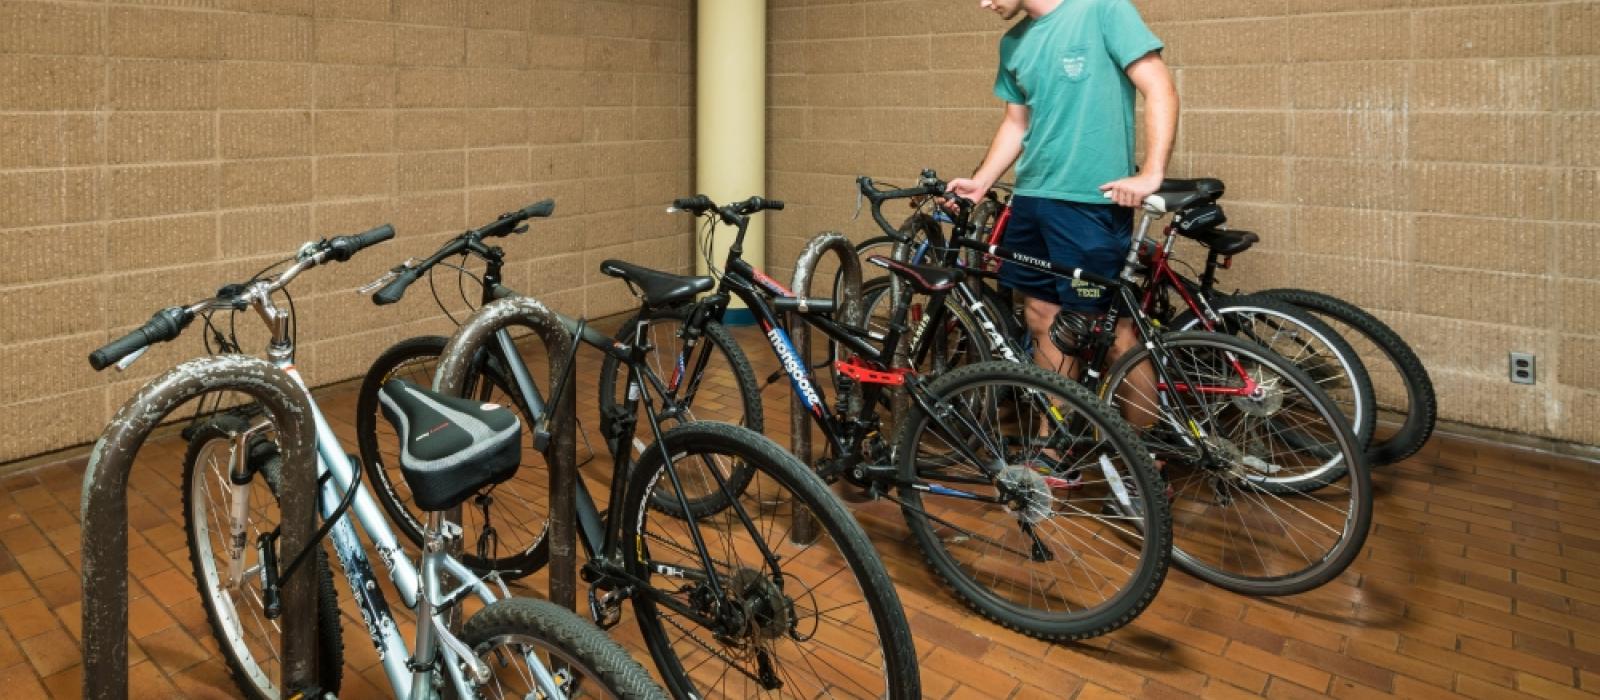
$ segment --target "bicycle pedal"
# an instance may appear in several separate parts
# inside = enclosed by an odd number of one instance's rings
[[[591,618],[597,626],[604,630],[608,630],[618,624],[621,619],[621,600],[625,596],[623,591],[617,590],[607,592],[602,596],[597,596],[598,587],[590,587],[587,594]]]

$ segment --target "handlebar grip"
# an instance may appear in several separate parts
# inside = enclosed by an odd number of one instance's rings
[[[178,337],[193,317],[184,307],[175,306],[158,311],[143,326],[116,340],[92,352],[87,360],[93,369],[100,371],[133,353],[152,344],[169,341]]]
[[[675,199],[672,204],[673,208],[693,213],[699,215],[704,213],[709,210],[716,208],[714,203],[708,196],[701,194],[693,196]]]
[[[419,270],[412,269],[401,273],[394,279],[372,296],[375,305],[388,305],[398,302],[404,295],[407,289],[419,276]]]
[[[518,212],[518,217],[522,219],[533,218],[545,218],[552,215],[555,207],[555,203],[553,199],[548,198],[539,202],[530,205]]]
[[[339,262],[346,262],[356,253],[366,247],[392,239],[396,233],[391,224],[385,224],[362,233],[350,236],[338,236],[329,241],[327,258]]]
[[[779,211],[784,210],[785,206],[784,202],[780,200],[768,199],[762,199],[760,209],[765,210]]]

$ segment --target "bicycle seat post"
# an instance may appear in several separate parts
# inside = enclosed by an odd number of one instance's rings
[[[1122,279],[1129,282],[1136,282],[1135,273],[1139,266],[1139,252],[1145,239],[1152,225],[1159,215],[1153,212],[1147,207],[1140,207],[1141,214],[1140,221],[1131,239],[1129,248],[1121,275]]]

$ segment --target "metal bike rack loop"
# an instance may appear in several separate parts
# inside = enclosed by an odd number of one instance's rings
[[[836,300],[835,320],[847,326],[862,326],[864,310],[861,305],[862,274],[860,260],[850,239],[841,233],[829,231],[819,234],[808,242],[796,261],[791,291],[800,298],[810,297],[811,284],[816,271],[824,256],[831,251],[839,258],[836,287],[829,292]],[[813,466],[812,441],[812,425],[798,392],[792,392],[790,412],[791,452],[809,467]],[[803,366],[811,368],[811,326],[802,320],[798,312],[789,312],[787,320]],[[791,539],[798,543],[810,543],[816,539],[815,521],[806,518],[792,524]]]
[[[563,366],[565,358],[572,357],[575,340],[558,315],[536,299],[518,296],[506,296],[484,305],[472,315],[451,338],[440,361],[434,380],[434,390],[453,395],[461,394],[473,358],[493,344],[496,332],[513,327],[527,328],[540,338],[546,349],[552,385],[570,369]],[[575,434],[576,386],[567,386],[559,398],[560,406],[546,407],[553,412],[549,429],[553,438],[543,453],[550,470],[550,526],[546,536],[549,548],[549,601],[575,610],[577,598],[576,521],[576,443]],[[524,426],[527,431],[535,426]]]
[[[302,388],[288,375],[260,358],[231,355],[188,360],[145,385],[118,410],[93,448],[86,470],[81,500],[83,617],[84,696],[98,700],[118,700],[128,697],[127,484],[136,455],[152,430],[179,406],[203,394],[216,391],[238,391],[261,403],[276,428],[284,467],[280,492],[281,527],[280,546],[284,553],[301,553],[317,528],[317,484],[314,423]],[[318,679],[315,625],[319,577],[305,574],[282,581],[282,636],[280,688],[308,688]]]

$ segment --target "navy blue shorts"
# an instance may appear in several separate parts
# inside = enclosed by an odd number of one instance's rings
[[[1012,211],[1000,245],[1014,251],[1112,278],[1120,275],[1131,241],[1133,210],[1113,204],[1090,204],[1016,195],[1009,203]],[[1064,278],[1009,262],[1002,265],[1000,273],[1003,284],[1028,296],[1075,310],[1095,313],[1107,310],[1112,300],[1109,293],[1099,287],[1069,278]]]

